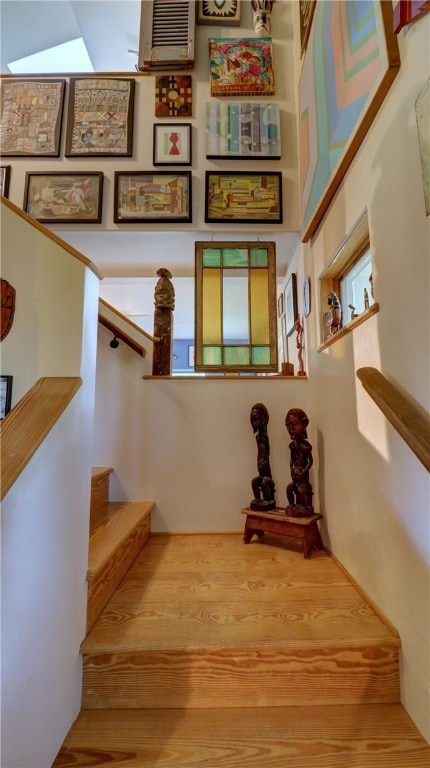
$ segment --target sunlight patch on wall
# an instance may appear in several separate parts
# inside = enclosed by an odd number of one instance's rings
[[[385,460],[389,463],[390,455],[387,432],[388,423],[386,418],[370,396],[364,389],[358,377],[355,378],[356,396],[357,428],[362,435]],[[381,371],[381,360],[377,324],[377,316],[371,318],[363,325],[353,331],[353,338],[354,370],[364,367],[373,367]]]

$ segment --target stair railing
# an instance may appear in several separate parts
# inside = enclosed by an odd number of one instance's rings
[[[149,342],[158,343],[161,339],[156,336],[152,336],[146,332],[122,313],[102,298],[99,298],[99,305],[98,322],[114,335],[109,345],[113,348],[118,348],[118,340],[122,341],[143,358],[146,358],[146,350],[144,346],[133,338],[132,336],[121,328],[120,323],[124,325],[148,340]],[[117,323],[103,315],[103,308],[117,316],[120,321]]]

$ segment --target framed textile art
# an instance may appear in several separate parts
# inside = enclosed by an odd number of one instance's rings
[[[317,3],[309,38],[299,85],[300,107],[302,227],[302,241],[307,242],[314,233],[366,134],[398,71],[400,61],[397,41],[392,31],[392,3],[368,0],[334,0]]]
[[[250,160],[262,158],[269,159],[280,159],[281,155],[280,109],[278,103],[253,103],[246,102],[228,103],[211,101],[206,104],[206,158],[233,158]]]
[[[191,165],[191,153],[192,127],[190,123],[174,123],[166,124],[154,124],[153,129],[153,165]]]
[[[210,78],[210,95],[218,97],[227,96],[248,96],[261,95],[266,96],[275,94],[275,88],[272,53],[272,39],[268,37],[258,38],[233,38],[227,39],[209,38]]]
[[[31,173],[27,172],[25,186],[23,209],[34,218],[41,222],[54,223],[100,223],[102,216],[102,202],[103,172],[91,172],[84,173],[67,172],[57,173]]]
[[[231,26],[235,26],[240,25],[240,0],[202,0],[197,3],[197,24],[221,24]]]
[[[71,78],[68,106],[68,115],[65,153],[65,157],[84,156],[131,156],[132,152],[135,80],[122,78]]]
[[[189,75],[155,75],[155,117],[192,117],[192,77]]]
[[[60,144],[62,117],[65,86],[65,80],[3,80],[1,88],[1,107],[0,152],[3,156],[47,156],[58,157],[60,152]]]
[[[251,173],[239,172],[206,172],[205,181],[205,223],[211,223],[282,223],[282,172]]]
[[[138,172],[130,171],[128,172],[115,172],[114,207],[114,219],[115,223],[145,222],[149,223],[160,222],[192,222],[191,171],[147,171]]]

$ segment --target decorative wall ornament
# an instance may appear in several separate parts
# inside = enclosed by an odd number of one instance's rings
[[[293,333],[298,315],[297,292],[297,278],[295,273],[292,273],[287,283],[284,294],[285,313],[286,321],[286,335],[289,336]]]
[[[270,102],[266,103],[244,102],[228,103],[211,101],[206,104],[206,158],[221,158],[228,157],[248,160],[261,158],[277,160],[281,158],[281,145],[280,112],[279,104]]]
[[[153,165],[191,165],[191,155],[192,127],[190,123],[177,123],[161,124],[155,123],[153,127]]]
[[[300,0],[299,4],[300,8],[300,29],[301,51],[302,58],[306,50],[308,40],[312,23],[314,13],[316,6],[316,0]]]
[[[155,78],[155,117],[192,117],[192,77],[189,75],[169,75],[157,75]]]
[[[397,39],[392,30],[392,6],[390,2],[373,2],[369,0],[335,0],[317,4],[301,75],[299,89],[300,99],[301,171],[302,206],[302,239],[306,243],[316,230],[322,218],[398,72],[400,61]]]
[[[271,23],[271,13],[275,0],[251,0],[251,4],[253,9],[253,24],[256,35],[261,37],[270,35]]]
[[[1,108],[0,151],[3,156],[53,156],[58,157],[60,152],[60,142],[65,83],[65,79],[57,80],[45,79],[43,80],[3,80],[1,91]]]
[[[238,96],[273,95],[275,91],[272,52],[272,39],[267,37],[259,38],[209,38],[210,80],[211,96]]]
[[[65,172],[61,173],[27,173],[26,176],[23,209],[38,221],[49,223],[100,223],[102,218],[102,207],[103,173],[90,171],[86,173]]]
[[[6,280],[2,278],[0,279],[1,287],[1,319],[0,338],[0,342],[4,340],[10,331],[13,323],[15,309],[16,289]]]
[[[198,2],[197,9],[197,23],[202,24],[221,24],[231,26],[235,26],[240,25],[240,0],[205,0]]]

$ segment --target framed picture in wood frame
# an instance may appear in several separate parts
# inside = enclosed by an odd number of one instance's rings
[[[114,201],[114,223],[130,223],[134,222],[145,223],[174,223],[188,223],[192,221],[192,180],[191,171],[155,171],[125,171],[115,172]]]
[[[8,197],[9,189],[10,177],[11,165],[2,165],[0,168],[0,192],[4,197]]]
[[[198,0],[197,5],[197,24],[204,24],[217,25],[240,26],[240,0],[225,0],[225,2],[216,2],[216,0]]]
[[[0,378],[0,420],[2,420],[11,409],[11,403],[12,387],[13,377],[10,375],[2,375]]]
[[[270,172],[258,173],[234,171],[230,172],[217,172],[207,171],[205,175],[205,223],[282,223],[283,218],[282,199],[282,172]]]
[[[286,329],[286,335],[289,336],[293,333],[298,315],[297,294],[297,278],[295,273],[292,273],[287,283],[284,293],[285,317]]]
[[[74,172],[57,173],[27,172],[25,182],[23,210],[42,223],[100,223],[102,218],[103,172]]]
[[[84,77],[86,78],[70,78],[65,153],[65,157],[114,156],[132,156],[135,79],[123,78]]]
[[[0,152],[2,156],[25,156],[32,157],[45,156],[58,157],[60,153],[60,144],[65,84],[65,79],[15,79],[2,81],[1,96],[1,115]]]
[[[156,123],[153,127],[153,166],[170,165],[191,165],[192,159],[191,153],[192,149],[192,127],[190,123]]]

